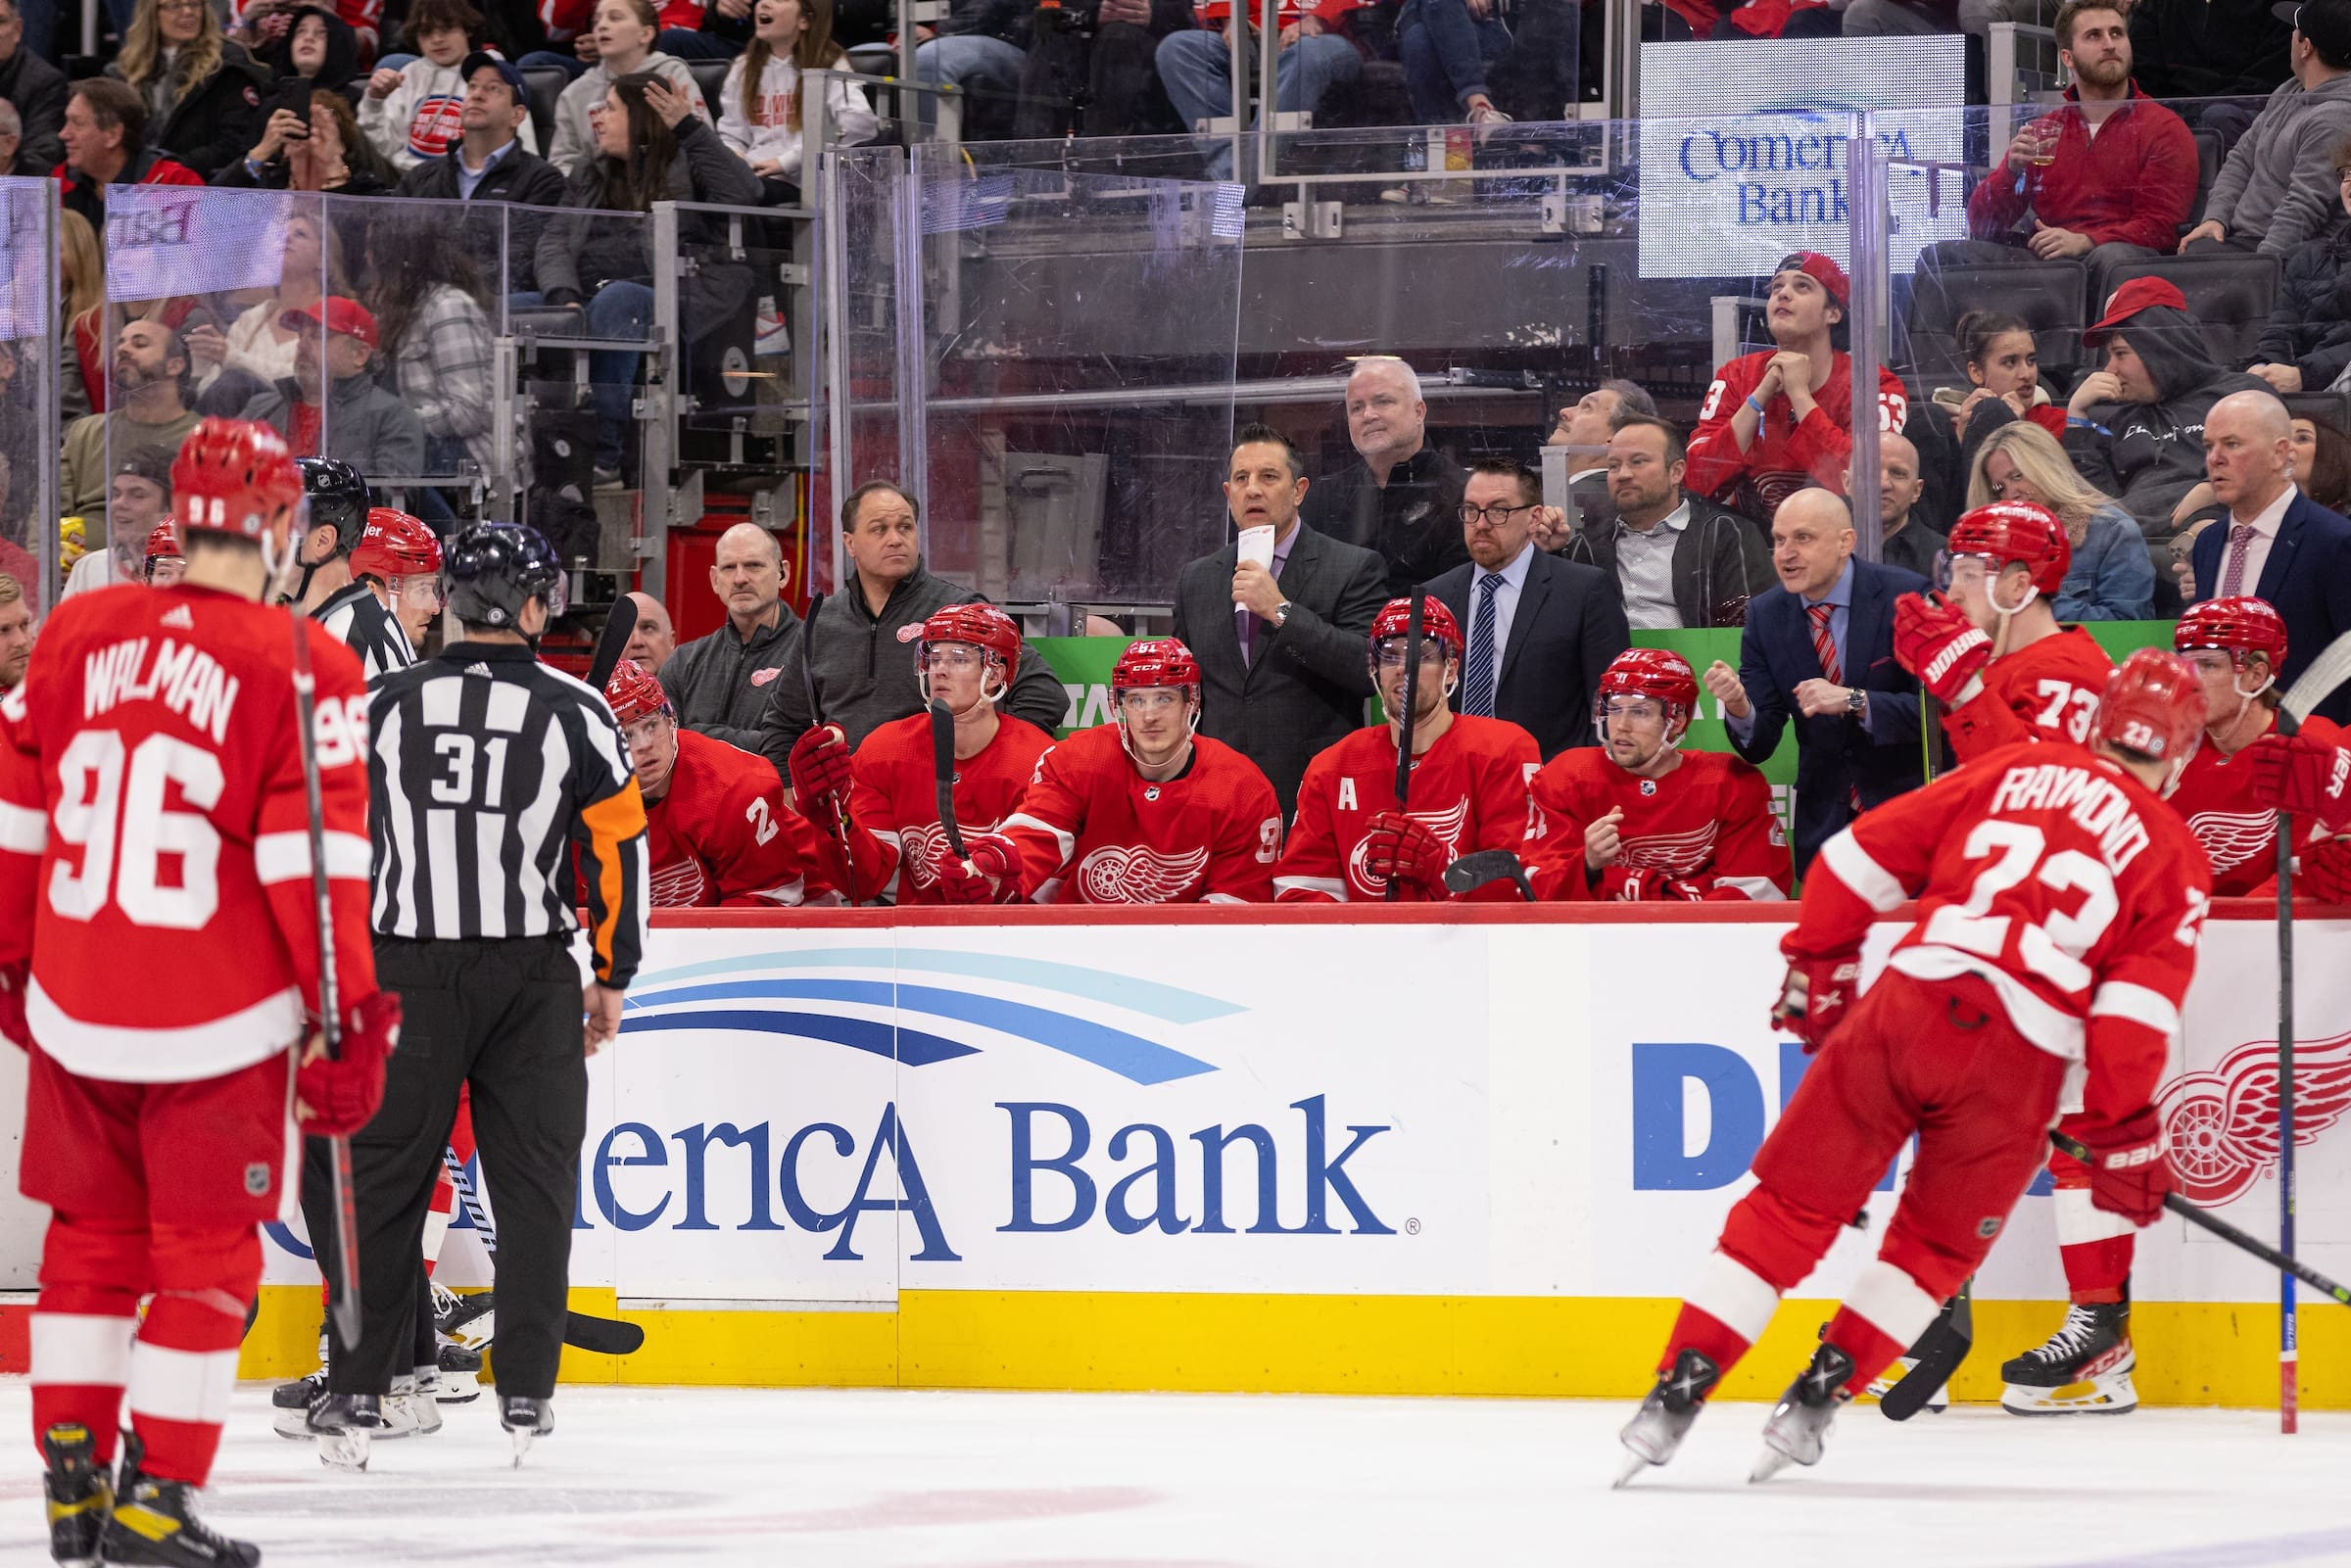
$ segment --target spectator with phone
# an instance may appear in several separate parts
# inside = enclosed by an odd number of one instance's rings
[[[354,196],[391,195],[398,175],[386,159],[364,137],[349,100],[337,91],[313,89],[306,106],[285,105],[273,110],[261,138],[244,160],[214,182],[224,187],[255,187]]]
[[[226,37],[210,0],[140,0],[119,54],[105,72],[136,91],[147,114],[149,143],[210,179],[239,164],[259,131],[270,76],[240,44]]]

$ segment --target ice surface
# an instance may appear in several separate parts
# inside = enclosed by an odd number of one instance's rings
[[[1764,1406],[1724,1403],[1705,1412],[1674,1465],[1610,1493],[1626,1405],[1564,1402],[840,1391],[563,1389],[554,1430],[516,1472],[488,1398],[451,1409],[442,1435],[379,1445],[366,1476],[323,1473],[311,1447],[272,1436],[265,1388],[243,1387],[207,1509],[216,1524],[264,1544],[267,1565],[640,1564],[1151,1568],[1365,1564],[1727,1565],[2046,1565],[2050,1568],[2230,1568],[2258,1564],[2351,1564],[2351,1416],[2307,1416],[2302,1436],[2280,1439],[2274,1414],[2145,1410],[2127,1417],[2023,1420],[1973,1407],[1896,1427],[1863,1405],[1842,1416],[1822,1466],[1749,1487]],[[0,1564],[46,1563],[33,1461],[21,1440],[0,1494]],[[21,1435],[29,1425],[24,1383],[0,1382],[0,1427]]]

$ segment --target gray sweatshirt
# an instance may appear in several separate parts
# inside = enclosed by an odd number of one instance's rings
[[[760,750],[760,724],[780,669],[798,642],[802,622],[788,606],[782,606],[775,626],[756,631],[747,641],[739,636],[731,621],[703,637],[679,645],[659,671],[658,680],[677,710],[678,725],[748,751]]]
[[[984,596],[935,576],[919,565],[893,589],[879,618],[870,613],[853,570],[840,590],[828,596],[807,639],[794,639],[771,687],[757,748],[787,777],[791,746],[812,725],[802,668],[803,647],[813,641],[816,688],[824,721],[841,726],[852,749],[878,727],[923,710],[916,675],[917,643],[898,640],[901,628],[918,627],[936,610],[953,603],[984,602]],[[998,708],[1052,734],[1064,721],[1069,706],[1068,693],[1042,657],[1025,648],[1010,692]]]
[[[2281,257],[2303,242],[2326,232],[2341,214],[2339,179],[2331,154],[2351,131],[2351,75],[2338,75],[2307,91],[2294,79],[2279,86],[2232,151],[2214,181],[2204,216],[2220,222],[2232,238],[2258,238],[2260,252]]]

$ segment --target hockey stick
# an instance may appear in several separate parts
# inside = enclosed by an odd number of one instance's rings
[[[308,619],[297,611],[291,617],[294,646],[293,669],[300,757],[305,790],[311,877],[318,937],[318,995],[322,1048],[328,1060],[341,1058],[338,976],[324,837],[322,789],[316,745],[315,682],[308,640]],[[360,1343],[361,1314],[355,1197],[349,1138],[329,1136],[330,1209],[335,1217],[336,1245],[329,1260],[330,1319],[341,1345],[349,1350]]]
[[[2351,1287],[2344,1286],[2290,1256],[2255,1238],[2173,1192],[2165,1195],[2164,1208],[2246,1253],[2299,1280],[2341,1305],[2351,1307]],[[2062,1132],[2052,1131],[2050,1136],[2053,1146],[2088,1165],[2093,1160],[2091,1153],[2082,1142]]]
[[[812,594],[802,625],[802,665],[803,689],[812,728],[823,726],[824,721],[813,670],[812,653],[813,628],[827,596],[822,592]],[[832,813],[834,833],[843,855],[845,886],[843,890],[852,909],[858,905],[850,826],[844,813],[837,807]]]
[[[1424,595],[1415,589],[1412,595],[1408,617],[1406,661],[1402,695],[1404,711],[1401,716],[1394,791],[1399,812],[1409,813],[1409,796],[1416,714],[1416,699],[1424,620]],[[1402,894],[1398,879],[1392,875],[1384,879],[1383,901],[1397,902]]]
[[[1458,858],[1446,868],[1443,878],[1447,890],[1458,897],[1504,879],[1513,879],[1524,901],[1537,902],[1536,896],[1518,856],[1508,848],[1473,852]]]
[[[1905,1354],[1913,1366],[1879,1398],[1881,1412],[1894,1421],[1905,1421],[1929,1404],[1933,1396],[1946,1385],[1972,1349],[1972,1278],[1963,1282],[1936,1319]]]
[[[600,693],[608,683],[633,635],[635,618],[634,607],[624,594],[607,615],[591,659],[587,683]]]
[[[566,1310],[563,1343],[598,1354],[628,1354],[642,1348],[646,1336],[643,1326],[623,1320]],[[444,1152],[444,1163],[454,1189],[493,1259],[497,1254],[496,1228],[462,1164]]]
[[[959,860],[966,857],[965,845],[955,817],[952,791],[954,769],[954,716],[943,699],[935,697],[929,705],[935,771],[936,801],[941,827],[951,851]]]

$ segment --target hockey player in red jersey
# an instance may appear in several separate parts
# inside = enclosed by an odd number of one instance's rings
[[[392,508],[371,507],[361,536],[352,554],[350,568],[356,581],[368,588],[401,628],[420,655],[431,625],[444,606],[445,594],[440,581],[443,553],[438,536],[419,517]]]
[[[255,1564],[259,1549],[218,1536],[194,1515],[189,1499],[210,1474],[262,1265],[259,1225],[292,1212],[297,1117],[313,1133],[349,1134],[373,1114],[399,1020],[398,999],[377,992],[369,939],[365,699],[358,661],[322,628],[259,602],[291,546],[302,483],[282,440],[264,426],[213,419],[196,427],[172,466],[188,573],[174,588],[109,588],[68,600],[49,619],[28,683],[0,705],[0,1032],[31,1050],[21,1185],[52,1210],[31,1334],[33,1433],[46,1460],[52,1549],[58,1558],[156,1564]],[[316,679],[316,739],[334,955],[345,1019],[339,1060],[319,1056],[315,1028],[321,948],[290,641],[304,637]],[[124,1399],[131,1413],[118,1486],[109,1481]],[[123,974],[170,977],[170,984],[123,984]]]
[[[2001,501],[1969,510],[1954,526],[1946,543],[1947,594],[1903,594],[1896,600],[1895,645],[1896,660],[1944,707],[1943,728],[1961,763],[1996,747],[2036,736],[2084,741],[2113,663],[2082,627],[2060,628],[2051,605],[2071,564],[2071,546],[2063,524],[2052,512],[2029,502]]]
[[[1685,486],[1691,491],[1768,518],[1788,496],[1811,483],[1842,493],[1850,452],[1854,404],[1851,359],[1833,345],[1848,307],[1849,287],[1845,272],[1831,258],[1803,251],[1782,259],[1770,281],[1765,319],[1776,348],[1740,356],[1720,366],[1700,410],[1700,423],[1688,443]],[[1877,416],[1881,431],[1900,432],[1906,424],[1907,393],[1899,377],[1881,365]]]
[[[655,679],[633,660],[622,659],[603,691],[625,739],[647,813],[649,903],[653,907],[777,908],[834,900],[817,835],[810,822],[785,802],[774,769],[765,759],[705,736],[679,728],[668,696]]]
[[[1478,850],[1517,848],[1526,825],[1528,782],[1542,764],[1534,737],[1513,723],[1451,712],[1448,700],[1458,682],[1463,640],[1452,613],[1439,599],[1423,599],[1423,646],[1419,653],[1410,811],[1400,809],[1394,791],[1407,668],[1411,600],[1391,599],[1374,618],[1369,635],[1370,671],[1389,720],[1355,732],[1312,760],[1303,778],[1296,818],[1272,880],[1277,901],[1342,902],[1382,899],[1393,878],[1400,901],[1447,901],[1442,872],[1456,857]],[[1473,897],[1516,897],[1507,882]]]
[[[1772,1022],[1820,1052],[1751,1164],[1758,1185],[1733,1208],[1700,1286],[1686,1298],[1659,1361],[1658,1382],[1621,1437],[1629,1452],[1620,1482],[1672,1457],[1708,1393],[1769,1324],[1781,1295],[1806,1278],[1913,1133],[1918,1153],[1882,1245],[1823,1332],[1821,1346],[1767,1419],[1758,1481],[1790,1462],[1816,1464],[1835,1412],[1920,1335],[1982,1259],[2041,1164],[2057,1116],[2092,1153],[2089,1202],[2140,1227],[2155,1220],[2173,1178],[2153,1099],[2192,973],[2210,879],[2194,838],[2160,799],[2204,723],[2204,696],[2194,672],[2170,652],[2142,648],[2109,682],[2084,746],[2061,740],[2013,744],[1866,814],[1825,845],[1808,874],[1799,922],[1781,943],[1791,966]],[[1919,917],[1896,941],[1884,974],[1857,1001],[1860,946],[1871,924],[1915,895]]]
[[[1564,750],[1535,774],[1522,852],[1537,896],[1547,900],[1775,900],[1787,897],[1793,878],[1784,826],[1772,808],[1769,786],[1756,769],[1727,753],[1682,751],[1679,745],[1699,702],[1696,677],[1680,654],[1636,647],[1618,655],[1602,675],[1595,701],[1594,724],[1602,745]]]
[[[150,587],[170,587],[184,577],[185,559],[178,544],[175,523],[167,517],[151,531],[144,549],[141,579]]]
[[[1195,735],[1201,700],[1200,671],[1189,649],[1176,639],[1151,639],[1130,643],[1118,660],[1110,682],[1114,721],[1074,734],[1043,752],[1031,783],[999,832],[965,835],[967,856],[959,861],[941,844],[933,867],[948,902],[984,902],[1004,898],[1105,904],[1233,903],[1270,901],[1271,873],[1280,851],[1282,822],[1273,788],[1254,763],[1222,742]]]
[[[835,833],[821,833],[835,880],[863,898],[890,895],[899,906],[942,903],[941,886],[933,869],[945,844],[937,809],[931,719],[927,709],[876,729],[850,755],[839,726],[815,726],[795,742],[788,761],[795,797],[814,823],[846,822],[847,852],[856,856],[853,878],[839,868],[844,854]],[[1009,815],[1053,738],[1037,727],[997,710],[1019,668],[1023,636],[1008,614],[989,603],[946,605],[921,624],[915,654],[918,688],[925,701],[944,700],[955,718],[953,803],[958,826],[967,833],[991,832]]]

